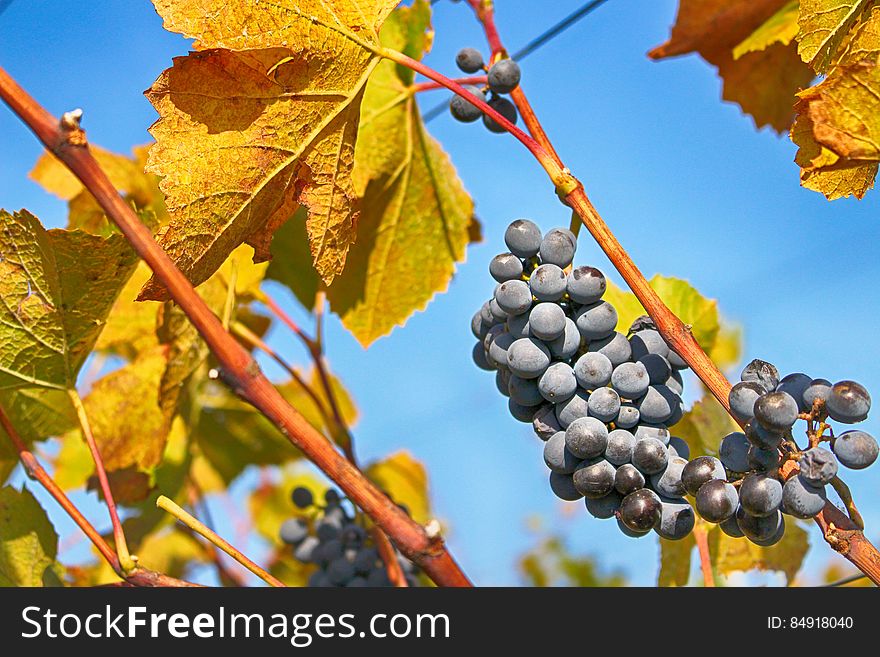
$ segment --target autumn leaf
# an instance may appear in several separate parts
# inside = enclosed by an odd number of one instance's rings
[[[207,548],[194,537],[179,530],[173,529],[148,536],[140,545],[137,552],[139,564],[156,571],[178,578],[184,577],[190,567],[210,561]]]
[[[865,10],[875,4],[876,0],[800,0],[798,51],[803,60],[811,65],[818,74],[827,71],[843,41]]]
[[[738,58],[733,57],[735,50],[788,4],[788,0],[681,0],[678,15],[669,41],[651,51],[648,56],[659,59],[695,52],[717,67],[724,82],[723,99],[738,103],[745,112],[753,117],[758,128],[769,125],[781,133],[790,127],[794,115],[793,108],[795,93],[810,83],[814,76],[810,68],[802,62],[793,43],[785,44],[780,40],[767,42],[763,48],[757,48],[758,42],[752,42],[749,53],[738,51]]]
[[[767,571],[780,571],[785,574],[788,584],[793,581],[802,564],[809,547],[807,532],[795,521],[789,517],[783,538],[776,544],[770,547],[763,547],[756,545],[745,538],[732,538],[716,527],[709,532],[709,548],[712,564],[717,572],[723,575],[738,571],[760,570]]]
[[[424,309],[436,293],[446,291],[457,263],[464,260],[474,205],[444,150],[425,130],[411,86],[415,73],[388,60],[379,65],[368,83],[361,111],[361,126],[357,143],[354,172],[355,186],[364,199],[356,244],[351,248],[345,269],[328,290],[329,304],[364,347],[404,323],[413,312]],[[430,28],[430,4],[421,0],[409,7],[400,7],[386,22],[381,32],[382,44],[420,59],[430,46],[433,34]]]
[[[720,442],[727,434],[740,429],[721,405],[714,397],[707,397],[694,403],[692,407],[675,426],[674,434],[687,442],[693,459],[701,455],[716,456]]]
[[[306,212],[304,208],[300,208],[291,220],[287,222],[276,232],[271,245],[272,258],[266,273],[266,278],[277,281],[290,289],[303,307],[310,311],[314,309],[316,296],[321,286],[321,280],[312,264],[309,249],[308,234],[306,228]]]
[[[58,537],[46,513],[31,493],[26,489],[19,491],[7,486],[0,489],[0,586],[38,587],[44,585],[44,574],[53,567],[57,553]]]
[[[659,542],[660,546],[660,567],[657,585],[661,587],[679,587],[686,586],[689,580],[691,563],[691,554],[696,543],[693,534],[688,534],[684,539],[673,541],[661,538]]]
[[[77,231],[45,230],[34,216],[24,210],[13,215],[0,210],[0,300],[0,343],[5,346],[0,352],[0,388],[35,386],[62,389],[73,389],[79,370],[95,343],[118,293],[133,270],[137,259],[121,234],[103,238]]]
[[[409,452],[401,451],[379,461],[370,464],[364,471],[367,476],[396,503],[404,505],[414,520],[420,524],[426,524],[430,518],[430,504],[428,494],[427,473],[423,464],[414,458]]]
[[[835,65],[850,64],[865,60],[877,61],[880,56],[880,4],[872,8],[870,12],[862,15],[862,19],[856,25],[846,39],[843,46],[839,49],[835,59]]]
[[[154,0],[166,28],[197,40],[198,52],[175,59],[173,67],[164,72],[146,94],[161,116],[150,130],[157,142],[150,152],[148,170],[159,175],[172,221],[159,235],[160,244],[196,285],[207,279],[241,242],[253,244],[257,259],[268,259],[272,234],[302,205],[309,209],[307,225],[314,266],[328,285],[343,269],[349,247],[355,239],[357,197],[351,179],[361,102],[368,77],[377,64],[378,29],[398,0],[280,0],[275,3],[240,0],[213,3],[214,11],[202,0]],[[142,299],[165,299],[168,293],[155,279],[143,289]]]
[[[793,41],[799,32],[798,18],[799,12],[799,0],[791,0],[733,49],[733,59],[737,59],[750,52],[761,51],[773,44],[780,43],[785,46]]]

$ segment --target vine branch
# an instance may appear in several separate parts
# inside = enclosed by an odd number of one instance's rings
[[[201,335],[219,363],[221,377],[240,398],[254,406],[333,481],[391,537],[405,556],[420,566],[438,585],[469,586],[470,582],[438,537],[429,537],[424,528],[410,518],[341,454],[289,404],[262,373],[250,354],[223,327],[221,323],[195,291],[193,286],[153,238],[152,234],[118,193],[91,153],[77,117],[66,115],[60,123],[20,87],[4,70],[0,67],[0,97],[54,155],[67,166],[89,191],[138,254],[149,266]]]

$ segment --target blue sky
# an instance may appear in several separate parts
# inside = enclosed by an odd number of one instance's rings
[[[659,273],[686,278],[706,295],[718,299],[723,314],[745,328],[747,356],[772,360],[783,372],[798,371],[835,380],[851,377],[880,390],[880,345],[871,328],[880,322],[877,248],[879,199],[828,201],[799,187],[792,142],[766,130],[758,132],[736,106],[720,102],[720,83],[712,68],[695,56],[655,64],[644,53],[666,39],[676,10],[676,0],[648,2],[613,0],[523,62],[523,86],[567,166],[582,180],[598,209],[647,276]],[[486,270],[490,257],[503,249],[502,232],[511,219],[529,216],[545,229],[569,223],[542,170],[514,139],[455,122],[445,115],[430,123],[430,131],[444,144],[475,201],[487,240],[471,249],[447,291],[408,323],[364,352],[334,318],[327,325],[329,361],[359,403],[362,418],[355,431],[359,455],[366,461],[405,447],[429,466],[436,513],[450,527],[449,545],[470,576],[480,584],[517,584],[516,558],[536,540],[526,527],[528,517],[542,517],[544,527],[564,534],[576,550],[595,555],[604,566],[623,569],[634,583],[651,584],[656,576],[658,547],[653,538],[636,541],[587,516],[580,505],[563,506],[549,493],[538,440],[506,414],[506,400],[497,395],[491,376],[471,366],[469,318],[493,289]],[[54,114],[80,106],[91,142],[122,153],[148,140],[147,128],[156,116],[141,92],[188,46],[183,38],[166,32],[148,0],[16,2],[0,17],[0,64]],[[41,150],[32,136],[7,109],[0,109],[0,208],[28,208],[50,226],[64,225],[66,208],[25,177]],[[512,51],[582,4],[577,0],[538,4],[527,0],[498,0],[498,28]],[[482,34],[465,5],[442,0],[435,8],[436,41],[427,63],[452,74],[455,51],[469,44],[486,51]],[[847,477],[871,529],[880,523],[877,468]],[[582,235],[577,262],[612,270],[598,248]],[[834,558],[813,529],[810,566],[819,566]],[[273,346],[300,359],[302,353],[289,335],[279,330],[272,334]],[[445,97],[445,92],[430,92],[420,99],[426,109]],[[51,516],[65,532],[70,526],[52,506]],[[865,427],[877,434],[878,422],[872,417]]]

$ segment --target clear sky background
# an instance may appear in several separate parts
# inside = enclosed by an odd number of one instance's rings
[[[880,344],[875,333],[880,317],[877,191],[861,202],[850,199],[828,203],[821,195],[799,188],[793,143],[766,130],[758,132],[736,106],[720,102],[720,83],[712,68],[695,56],[655,64],[644,53],[667,38],[677,1],[612,0],[523,62],[523,85],[567,166],[583,181],[596,206],[647,276],[660,273],[689,279],[704,295],[718,299],[723,314],[745,328],[746,361],[756,356],[775,362],[783,372],[801,371],[833,380],[852,377],[878,392]],[[423,312],[364,352],[333,317],[326,332],[330,363],[358,402],[362,417],[355,431],[358,452],[364,461],[406,448],[429,466],[435,512],[450,527],[448,544],[477,584],[519,584],[516,561],[537,540],[527,527],[528,518],[541,517],[545,529],[566,536],[575,552],[594,555],[604,568],[623,570],[635,584],[653,584],[658,567],[656,539],[627,540],[614,527],[588,517],[580,504],[565,506],[550,494],[540,443],[525,426],[511,419],[490,375],[471,365],[470,316],[492,292],[487,261],[503,248],[502,231],[513,218],[530,217],[545,229],[569,223],[544,173],[514,138],[489,134],[479,125],[461,125],[444,115],[430,123],[430,132],[444,144],[475,201],[487,240],[471,248],[450,287]],[[92,142],[121,153],[149,140],[147,128],[157,117],[142,93],[175,56],[187,53],[188,42],[165,31],[148,0],[17,0],[0,18],[0,64],[55,115],[78,106],[85,110],[84,125]],[[0,110],[0,208],[27,208],[52,227],[65,225],[66,206],[25,177],[41,152],[37,141],[5,107]],[[582,4],[579,0],[497,0],[499,32],[513,51]],[[455,51],[468,44],[487,51],[481,31],[466,6],[442,0],[435,7],[436,41],[427,63],[453,75]],[[880,538],[879,468],[847,476],[874,539]],[[584,233],[576,260],[611,271],[612,267]],[[814,528],[808,569],[835,559]],[[305,357],[287,333],[274,332],[271,343],[295,360]],[[50,515],[64,534],[72,527],[49,501]],[[446,97],[438,90],[420,99],[426,109]],[[90,497],[85,505],[99,524],[101,511]],[[864,426],[877,435],[876,413]],[[255,540],[248,547],[259,557],[261,547]]]

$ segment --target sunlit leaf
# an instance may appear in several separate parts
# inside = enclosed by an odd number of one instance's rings
[[[663,587],[679,587],[686,586],[690,577],[691,557],[695,544],[694,535],[690,534],[683,539],[675,541],[660,538],[660,567],[657,585]]]
[[[800,0],[798,51],[803,60],[811,65],[819,73],[826,71],[841,44],[853,26],[865,10],[874,4],[874,0]]]
[[[799,0],[791,0],[779,10],[737,46],[733,51],[733,59],[738,59],[746,53],[763,50],[769,46],[776,43],[787,45],[797,36],[799,31],[798,18]]]
[[[430,503],[428,489],[427,473],[424,465],[404,450],[391,455],[386,458],[371,464],[365,469],[365,474],[394,501],[398,504],[404,505],[414,520],[422,525],[430,520]]]
[[[716,456],[720,442],[728,433],[739,430],[738,426],[714,397],[708,396],[703,399],[694,403],[692,407],[674,427],[673,433],[687,442],[690,448],[692,458],[703,455]]]
[[[807,532],[791,518],[788,518],[785,534],[780,542],[773,546],[765,548],[756,545],[745,538],[731,538],[719,529],[713,529],[709,534],[709,548],[712,562],[717,572],[724,575],[737,571],[763,570],[768,571],[780,571],[784,573],[789,583],[793,581],[802,564],[809,547]]]
[[[10,586],[33,587],[42,586],[47,569],[51,569],[57,554],[58,537],[47,515],[32,494],[26,489],[19,491],[7,486],[0,489],[0,586]]]

